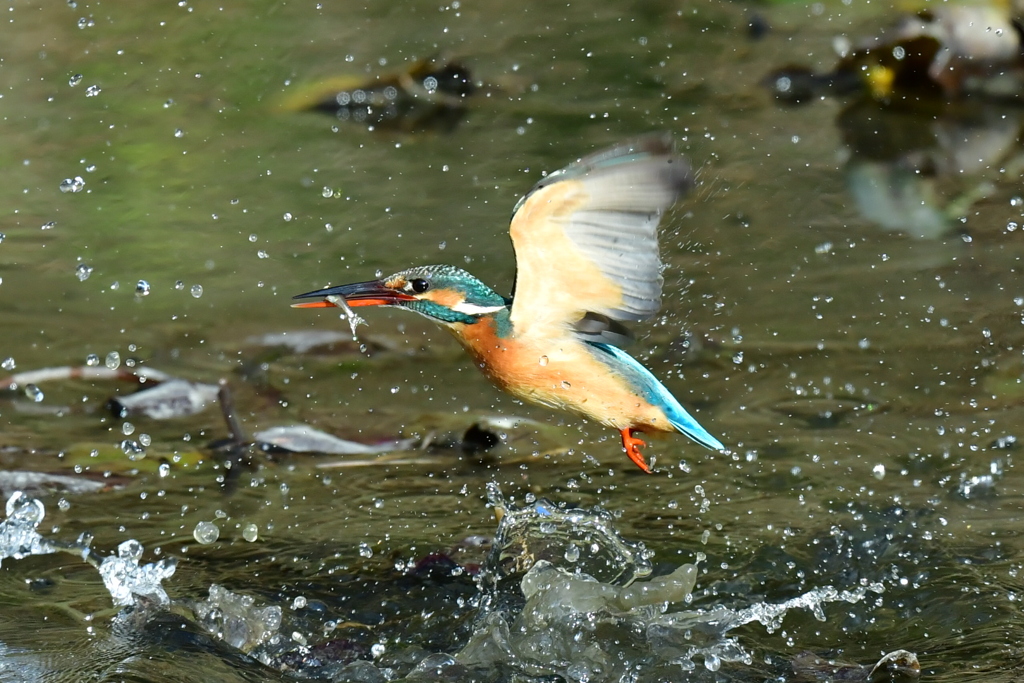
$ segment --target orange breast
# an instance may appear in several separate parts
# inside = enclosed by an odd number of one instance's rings
[[[454,325],[451,329],[484,374],[499,387],[516,397],[557,409],[567,411],[618,429],[630,427],[650,431],[674,431],[663,411],[646,400],[622,377],[595,356],[584,343],[569,333],[561,335],[498,337],[492,320],[486,319],[473,325]]]

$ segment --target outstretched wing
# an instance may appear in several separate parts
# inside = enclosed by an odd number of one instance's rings
[[[640,321],[653,316],[660,307],[662,280],[656,230],[661,216],[692,183],[690,166],[674,153],[668,136],[650,136],[591,155],[543,179],[517,205],[509,228],[518,263],[511,315],[514,327],[524,332],[550,333],[550,327],[572,328],[587,339],[620,345],[628,338],[628,331],[616,321]]]

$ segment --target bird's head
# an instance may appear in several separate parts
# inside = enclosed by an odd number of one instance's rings
[[[309,308],[339,306],[342,299],[349,307],[372,306],[395,306],[408,309],[445,324],[474,324],[483,317],[507,308],[510,302],[495,292],[469,273],[453,266],[438,265],[411,268],[382,279],[327,288],[298,295],[294,299],[320,299],[315,301],[292,304],[298,308]]]

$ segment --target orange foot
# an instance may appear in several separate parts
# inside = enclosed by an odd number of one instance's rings
[[[620,430],[623,446],[629,459],[646,473],[652,473],[651,469],[648,465],[642,453],[640,452],[639,447],[647,444],[643,440],[634,436],[634,430],[630,428]]]

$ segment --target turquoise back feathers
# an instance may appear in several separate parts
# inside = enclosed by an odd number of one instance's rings
[[[675,430],[703,446],[713,450],[725,450],[725,446],[697,422],[651,372],[628,354],[615,346],[599,343],[588,343],[589,347],[595,349],[595,355],[629,383],[640,397],[663,410]]]

